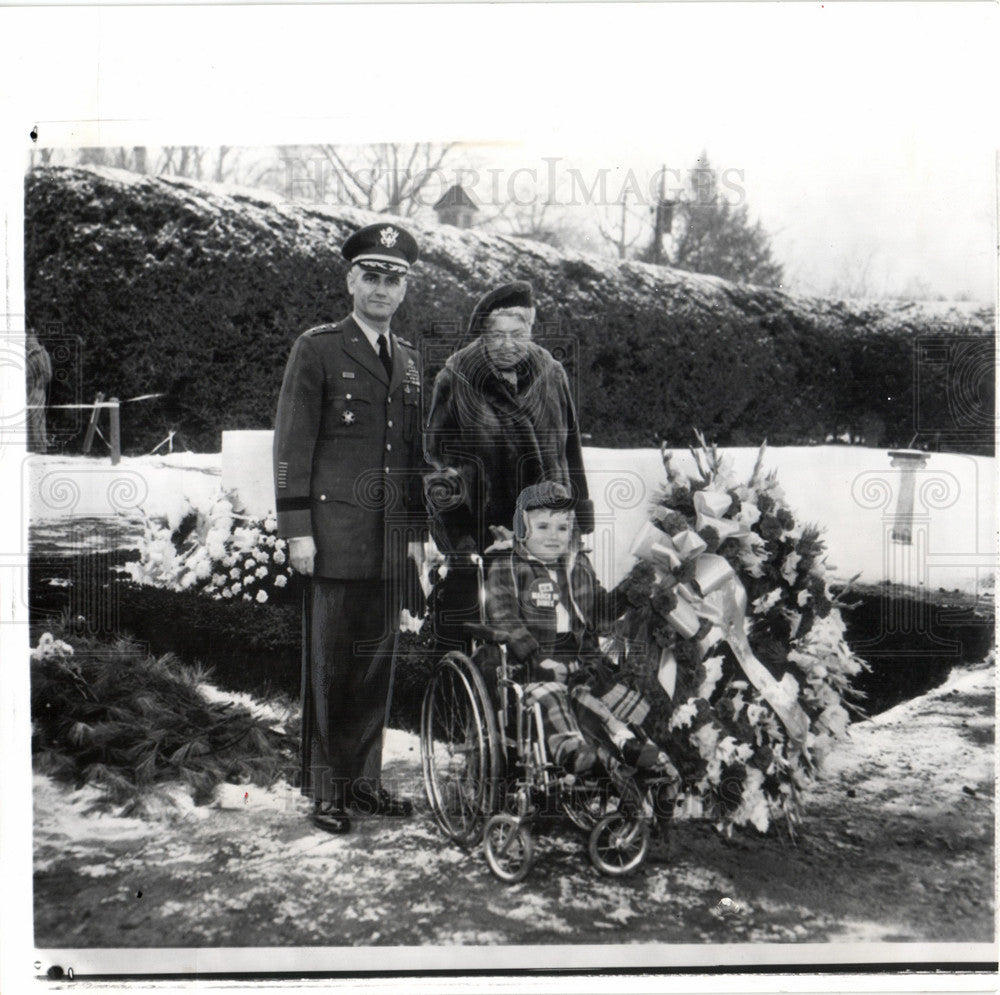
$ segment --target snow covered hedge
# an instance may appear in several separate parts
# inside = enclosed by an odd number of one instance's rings
[[[875,445],[906,445],[914,434],[913,411],[948,444],[948,433],[968,428],[948,406],[955,393],[948,371],[965,370],[964,395],[992,411],[992,312],[984,308],[795,298],[778,291],[632,262],[620,263],[497,234],[413,224],[423,254],[393,327],[422,346],[429,373],[441,365],[463,330],[474,302],[488,287],[514,278],[533,281],[539,305],[537,336],[564,360],[576,389],[583,428],[599,446],[678,444],[696,423],[721,445],[751,444],[764,437],[779,445],[819,442],[846,431]],[[52,404],[90,401],[98,391],[123,398],[163,391],[164,398],[128,406],[123,421],[123,445],[128,452],[149,452],[173,427],[189,449],[218,451],[220,430],[271,428],[285,358],[296,335],[311,324],[338,318],[350,309],[338,247],[357,226],[384,217],[341,207],[297,207],[264,193],[231,193],[212,185],[103,169],[45,167],[28,174],[25,192],[25,263],[27,319],[55,359]],[[49,422],[58,439],[76,448],[85,422],[77,412],[52,411]],[[916,345],[921,336],[941,336],[947,361],[924,362],[915,379]]]

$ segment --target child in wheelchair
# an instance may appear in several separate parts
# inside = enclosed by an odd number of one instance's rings
[[[526,704],[541,706],[549,757],[571,774],[587,774],[607,758],[667,779],[680,779],[669,759],[639,728],[650,708],[639,693],[615,682],[611,663],[601,652],[597,638],[598,628],[617,618],[616,597],[601,586],[585,553],[574,548],[574,520],[569,492],[559,483],[545,482],[525,488],[518,496],[514,519],[514,543],[510,553],[493,559],[486,585],[486,612],[489,623],[505,630],[508,650],[514,662],[524,667],[527,679],[524,689]]]

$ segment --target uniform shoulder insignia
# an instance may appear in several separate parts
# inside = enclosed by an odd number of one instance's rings
[[[410,349],[416,349],[412,342],[396,335],[397,340],[400,345]]]
[[[302,334],[312,337],[324,334],[328,334],[339,333],[343,331],[343,327],[339,324],[328,323],[310,328]]]

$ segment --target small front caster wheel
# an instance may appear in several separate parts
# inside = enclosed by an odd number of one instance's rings
[[[610,876],[624,876],[642,865],[648,851],[650,834],[647,822],[615,811],[601,819],[592,830],[589,839],[589,855],[594,866],[603,874]]]
[[[524,879],[530,871],[534,857],[534,843],[530,830],[516,817],[506,814],[500,814],[492,817],[486,824],[483,843],[485,857],[492,873],[501,880],[508,883],[515,883]]]

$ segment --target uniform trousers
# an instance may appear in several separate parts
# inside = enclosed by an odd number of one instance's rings
[[[374,789],[380,786],[383,730],[390,692],[399,613],[398,596],[384,580],[350,581],[314,578],[307,599],[303,653],[302,793],[316,801],[350,804],[352,786],[361,779]]]

